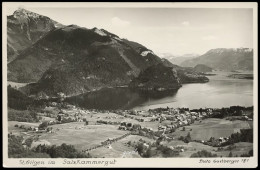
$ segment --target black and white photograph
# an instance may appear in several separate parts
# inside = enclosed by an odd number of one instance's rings
[[[258,85],[257,12],[258,8],[257,3],[117,3],[62,3],[40,2],[36,3],[22,2],[2,3],[2,33],[3,99],[3,129],[4,167],[49,167],[53,166],[74,167],[117,167],[201,167],[257,167],[258,149]]]

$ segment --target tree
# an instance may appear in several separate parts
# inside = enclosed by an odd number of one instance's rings
[[[33,142],[33,138],[27,138],[25,141],[26,146],[30,148]]]
[[[148,150],[143,154],[143,157],[148,158],[149,158],[153,155],[152,154],[151,148],[146,149]]]
[[[253,156],[253,150],[250,150],[249,153],[250,156]]]
[[[48,122],[42,122],[39,126],[38,128],[41,129],[46,129],[48,125]]]
[[[83,153],[77,151],[73,145],[68,145],[64,143],[62,145],[58,146],[54,145],[50,146],[42,145],[38,145],[35,149],[36,152],[41,153],[45,153],[49,154],[51,158],[87,158],[92,157],[89,154],[87,155]]]
[[[58,116],[57,120],[60,121],[61,121],[61,115],[58,115]]]
[[[38,153],[28,149],[25,149],[22,144],[22,142],[23,138],[18,136],[8,134],[8,157],[11,158],[50,158],[50,156],[48,154],[44,153]],[[25,140],[29,143],[28,144],[31,142],[31,138],[30,140]]]
[[[141,143],[138,143],[138,145],[136,147],[137,152],[142,156],[144,151],[144,148],[143,143],[139,142]]]
[[[205,157],[203,158],[212,157],[217,157],[217,154],[212,154],[212,153],[205,150],[201,150],[203,151],[198,151],[197,153],[193,153],[190,157]]]
[[[191,141],[191,136],[189,131],[186,137],[185,137],[183,141],[186,143],[192,142]]]
[[[231,151],[228,156],[229,157],[233,157],[233,155]]]

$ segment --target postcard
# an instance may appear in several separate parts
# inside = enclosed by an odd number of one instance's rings
[[[245,2],[215,3],[211,2],[165,3],[154,2],[146,3],[115,3],[63,2],[2,2],[2,43],[3,127],[3,167],[159,167],[171,167],[204,168],[208,167],[233,168],[256,168],[258,164],[258,51],[257,44],[258,27],[257,18],[258,8],[257,3]]]

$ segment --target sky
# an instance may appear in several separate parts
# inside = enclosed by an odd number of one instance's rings
[[[33,12],[50,17],[52,19],[66,25],[74,24],[80,26],[88,28],[96,27],[101,29],[102,28],[123,38],[140,43],[157,54],[169,53],[175,55],[180,55],[193,53],[198,54],[205,54],[208,50],[216,48],[238,48],[242,47],[251,48],[253,47],[253,10],[244,8],[221,8],[210,8],[153,8],[80,8],[48,8],[44,7],[40,8],[29,8],[22,6],[24,8]],[[16,8],[10,8],[8,11],[8,15],[12,14]]]

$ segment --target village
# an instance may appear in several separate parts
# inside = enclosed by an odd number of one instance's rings
[[[218,118],[221,113],[221,109],[213,109],[209,108],[197,110],[190,110],[187,108],[163,108],[151,109],[146,111],[128,110],[109,110],[86,109],[67,104],[62,107],[58,107],[58,103],[52,102],[50,105],[45,107],[41,112],[37,114],[40,120],[38,124],[34,124],[30,127],[30,123],[24,124],[21,122],[14,124],[14,128],[22,130],[21,134],[28,138],[34,138],[33,146],[40,144],[59,144],[59,137],[62,137],[62,140],[72,144],[77,144],[78,148],[81,152],[92,154],[99,151],[102,152],[100,148],[106,148],[107,154],[116,147],[115,144],[121,141],[127,140],[124,144],[122,152],[126,150],[126,146],[135,150],[140,145],[140,141],[151,141],[149,142],[142,142],[142,147],[147,149],[142,149],[140,155],[145,155],[149,148],[161,148],[163,143],[164,150],[170,150],[175,157],[182,153],[186,156],[191,152],[183,146],[189,143],[195,143],[200,144],[200,147],[207,146],[218,147],[222,146],[229,141],[229,136],[235,131],[231,129],[230,133],[218,134],[217,133],[212,136],[201,137],[200,131],[205,130],[196,127],[204,125],[203,123],[209,120]],[[224,118],[219,120],[227,122],[242,121],[245,129],[251,128],[247,122],[252,122],[252,118],[249,119],[251,112],[240,110],[238,116],[234,116],[230,115]],[[91,140],[93,134],[98,132],[97,139]],[[133,146],[134,138],[140,138]],[[75,135],[74,142],[70,137]],[[183,142],[181,146],[177,144]],[[155,158],[157,154],[152,154]],[[84,145],[88,143],[91,145]],[[186,155],[183,153],[187,151]],[[240,132],[238,127],[237,131]],[[95,155],[99,156],[99,153]],[[241,124],[241,122],[236,123]]]

